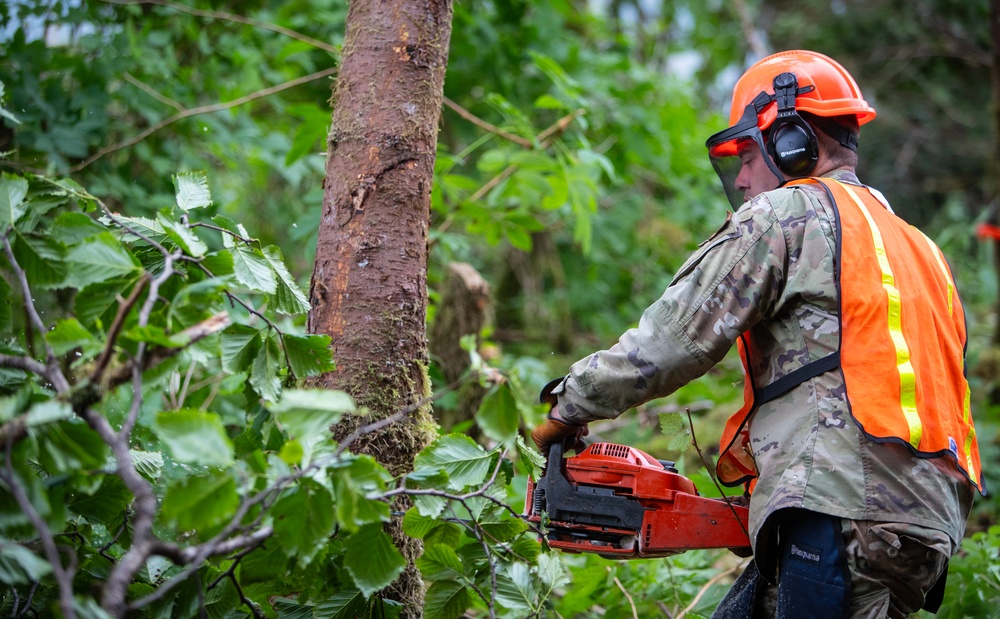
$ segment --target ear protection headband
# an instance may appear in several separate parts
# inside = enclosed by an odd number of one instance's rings
[[[818,157],[818,141],[813,128],[796,112],[795,103],[797,95],[814,90],[814,85],[799,89],[796,75],[789,72],[778,74],[773,80],[774,98],[777,103],[777,116],[770,127],[767,148],[768,154],[783,173],[789,176],[798,177],[808,176],[815,167]]]

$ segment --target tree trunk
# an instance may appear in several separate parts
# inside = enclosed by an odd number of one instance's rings
[[[452,18],[452,0],[370,0],[350,2],[340,72],[335,84],[322,212],[310,296],[313,306],[308,325],[309,332],[331,336],[337,370],[318,378],[317,384],[345,391],[372,414],[369,418],[348,417],[335,431],[340,440],[362,424],[408,410],[407,419],[366,435],[352,445],[352,450],[373,455],[395,476],[411,470],[414,457],[437,433],[429,411],[428,357],[425,328],[427,241],[432,177]],[[405,617],[420,617],[424,588],[413,562],[421,550],[417,541],[406,539],[395,522],[391,532],[410,565],[384,595],[403,603]]]
[[[470,355],[461,345],[462,338],[468,335],[475,336],[477,353],[480,348],[480,333],[489,320],[491,309],[489,284],[471,264],[455,262],[449,265],[440,293],[440,297],[430,337],[430,349],[441,369],[445,383],[450,385],[462,379],[470,366]],[[478,380],[471,380],[458,387],[455,407],[451,409],[438,408],[435,412],[439,423],[444,431],[450,431],[456,425],[473,419],[487,391]],[[479,440],[478,428],[474,426],[466,432],[474,439]]]

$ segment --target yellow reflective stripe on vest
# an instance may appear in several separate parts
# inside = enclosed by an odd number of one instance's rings
[[[866,206],[849,185],[838,183],[844,188],[863,214],[869,226],[877,259],[882,275],[882,283],[887,295],[888,303],[888,330],[896,352],[896,365],[900,380],[900,405],[909,430],[909,442],[915,449],[919,448],[922,432],[922,424],[917,410],[915,373],[910,358],[909,348],[902,331],[902,306],[900,293],[895,284],[895,279],[887,257],[884,241],[877,225]]]
[[[949,269],[941,256],[940,251],[930,238],[914,227],[927,242],[932,254],[935,258],[944,278],[947,283],[947,303],[949,315],[953,315],[953,308],[954,286]]]
[[[971,391],[967,386],[964,401],[964,421],[971,425],[967,434],[965,443],[966,465],[969,476],[975,482],[977,487],[979,487],[978,475],[975,469],[975,465],[972,455],[972,445],[976,435],[975,428],[971,423]]]

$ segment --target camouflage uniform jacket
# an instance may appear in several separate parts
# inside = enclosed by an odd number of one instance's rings
[[[578,361],[557,390],[561,414],[569,420],[586,421],[616,417],[636,404],[667,395],[701,375],[724,357],[740,334],[749,332],[754,351],[750,369],[761,387],[836,350],[839,341],[838,304],[834,264],[836,252],[835,213],[827,195],[819,185],[799,185],[762,193],[746,203],[687,260],[661,298],[644,312],[637,327],[626,332],[613,347]],[[904,447],[869,442],[849,416],[842,373],[831,371],[805,382],[784,395],[762,405],[749,420],[750,445],[760,474],[750,502],[750,536],[756,552],[772,547],[769,516],[782,508],[802,508],[853,520],[906,523],[931,528],[946,534],[956,551],[972,504],[973,487],[949,459],[917,459]],[[827,175],[843,182],[860,184],[853,171],[837,170]]]

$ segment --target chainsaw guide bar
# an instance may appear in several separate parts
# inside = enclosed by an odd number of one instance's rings
[[[638,449],[618,444],[599,442],[590,445],[576,456],[564,458],[562,444],[551,445],[545,475],[536,482],[529,479],[524,509],[529,521],[542,524],[543,514],[547,515],[546,538],[549,546],[565,551],[595,553],[610,559],[626,559],[664,557],[699,548],[725,548],[749,550],[750,545],[747,530],[748,508],[719,499],[701,497],[691,480],[677,473],[672,462],[658,460]]]

